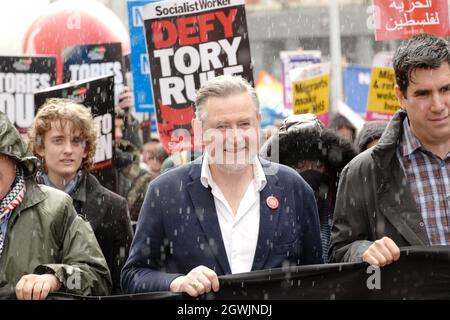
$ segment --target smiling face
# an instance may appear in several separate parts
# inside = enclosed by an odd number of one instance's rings
[[[85,140],[82,139],[80,131],[75,129],[70,121],[55,121],[51,123],[51,129],[46,133],[42,144],[37,150],[40,157],[44,159],[45,165],[45,169],[51,181],[56,185],[64,185],[72,179],[76,174],[81,165],[83,158],[87,156],[86,145]]]
[[[229,95],[225,97],[212,97],[207,100],[204,105],[205,117],[201,123],[195,120],[194,127],[201,126],[203,141],[211,160],[211,164],[230,173],[235,173],[245,170],[251,164],[257,153],[259,146],[259,130],[261,122],[261,114],[256,112],[256,107],[253,100],[248,93],[243,92]]]
[[[412,131],[425,147],[432,149],[433,146],[440,145],[446,145],[450,147],[450,65],[445,61],[439,68],[433,69],[416,69],[411,74],[409,84],[405,93],[401,92],[399,88],[396,89],[396,93],[402,106],[407,112],[410,126]]]

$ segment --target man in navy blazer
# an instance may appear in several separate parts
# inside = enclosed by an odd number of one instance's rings
[[[197,137],[202,137],[202,142],[205,146],[205,154],[193,162],[165,173],[151,182],[142,207],[132,247],[121,277],[123,290],[129,293],[160,291],[185,292],[194,297],[207,292],[219,290],[218,275],[253,271],[292,265],[323,264],[318,214],[313,192],[303,179],[293,170],[285,166],[262,160],[257,157],[261,116],[255,91],[243,78],[228,76],[220,76],[208,81],[197,93],[196,104],[196,118],[192,122]]]

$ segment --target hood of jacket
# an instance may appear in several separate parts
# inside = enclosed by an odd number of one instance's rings
[[[263,158],[286,165],[294,168],[300,160],[320,160],[328,164],[333,171],[340,172],[345,166],[357,154],[350,141],[341,138],[333,131],[324,127],[316,126],[300,126],[294,129],[281,130],[275,134],[265,143],[261,149],[260,154]],[[278,148],[278,160],[277,157],[277,150]]]
[[[388,123],[387,121],[371,121],[364,124],[355,141],[355,146],[359,153],[365,150],[368,144],[376,139],[380,139]]]
[[[8,156],[12,158],[22,165],[26,175],[30,175],[34,174],[37,168],[38,159],[32,155],[31,151],[28,145],[4,113],[0,112],[0,153]]]

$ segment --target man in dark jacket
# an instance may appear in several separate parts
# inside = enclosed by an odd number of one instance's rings
[[[291,167],[300,174],[314,191],[318,209],[324,261],[328,261],[328,253],[331,231],[331,227],[336,197],[339,174],[345,166],[356,154],[350,141],[341,137],[334,131],[326,128],[314,114],[301,114],[291,116],[284,120],[280,128],[263,146],[260,151],[260,155],[265,158]],[[275,152],[272,153],[272,147],[276,147]]]
[[[197,115],[193,123],[196,134],[203,138],[206,150],[205,155],[192,162],[161,175],[150,183],[139,218],[135,236],[129,258],[122,272],[122,284],[124,289],[130,293],[157,291],[185,292],[193,297],[219,289],[218,275],[253,271],[292,265],[317,264],[323,261],[317,210],[313,192],[294,170],[285,166],[260,160],[257,156],[261,115],[255,91],[243,78],[229,76],[218,76],[204,84],[197,93],[196,108]]]
[[[116,118],[118,114],[117,111],[121,109],[121,117],[123,120],[123,129],[122,133],[123,135],[123,139],[127,141],[139,150],[143,145],[141,137],[139,133],[140,129],[140,125],[139,122],[133,115],[134,106],[135,102],[133,93],[128,86],[124,86],[123,91],[119,96],[119,102],[115,109],[116,111]]]
[[[111,281],[106,263],[90,225],[77,216],[69,197],[61,191],[36,184],[33,178],[38,160],[32,156],[26,143],[4,114],[0,112],[0,288],[15,289],[18,299],[45,299],[50,292],[63,291],[84,295],[106,295],[110,293]]]
[[[41,107],[34,120],[30,133],[30,143],[35,154],[41,159],[43,166],[37,176],[37,182],[65,191],[72,197],[75,208],[80,216],[90,222],[110,269],[113,282],[113,293],[120,293],[120,272],[128,256],[130,246],[132,239],[132,233],[126,200],[120,196],[103,187],[98,181],[88,170],[92,165],[96,148],[96,127],[90,111],[84,106],[62,99],[52,99]]]
[[[149,184],[156,176],[140,166],[140,153],[138,149],[135,145],[124,139],[125,133],[127,130],[125,124],[125,112],[119,108],[115,108],[115,158],[113,162],[114,166],[113,174],[115,178],[117,187],[117,193],[127,199],[131,220],[134,228],[138,218],[144,199]]]
[[[358,155],[343,171],[339,187],[332,232],[330,253],[334,261],[365,261],[371,265],[384,266],[400,258],[399,246],[422,245],[439,245],[450,244],[450,196],[450,45],[445,39],[426,34],[421,34],[411,39],[396,51],[393,62],[396,76],[396,93],[402,108],[392,119],[378,144],[374,147]]]

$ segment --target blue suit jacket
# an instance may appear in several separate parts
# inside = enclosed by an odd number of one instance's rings
[[[222,237],[211,189],[203,186],[200,181],[202,157],[195,161],[166,173],[151,182],[141,210],[129,257],[122,271],[121,278],[123,290],[129,293],[156,291],[168,291],[171,281],[182,274],[186,274],[195,267],[203,265],[213,270],[219,275],[231,273]],[[256,250],[251,271],[280,267],[289,263],[295,265],[317,264],[323,262],[318,214],[313,192],[300,175],[290,168],[260,159],[268,182],[260,194],[260,223]],[[267,206],[266,199],[270,196],[275,196],[279,202],[278,208],[272,209]]]

